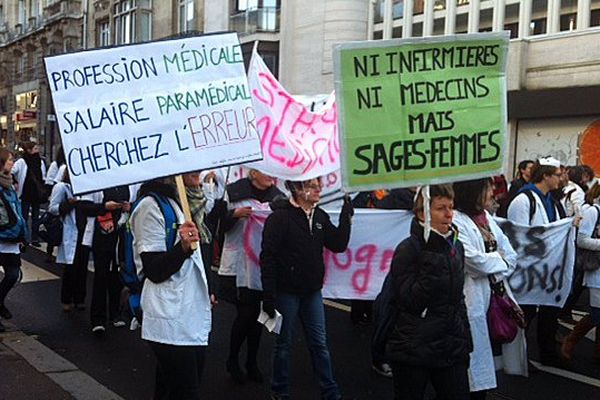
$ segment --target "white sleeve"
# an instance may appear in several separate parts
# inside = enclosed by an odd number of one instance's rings
[[[45,184],[48,185],[53,185],[56,183],[55,180],[56,175],[58,171],[58,166],[55,160],[50,165],[47,171],[45,179]]]
[[[51,214],[55,215],[59,215],[59,209],[60,203],[66,198],[66,193],[64,185],[58,185],[58,184],[53,187],[51,192],[48,210]]]
[[[503,273],[507,271],[508,267],[499,252],[491,252],[487,253],[481,250],[475,241],[483,240],[480,233],[470,232],[466,224],[461,224],[461,220],[457,219],[453,222],[457,225],[459,233],[459,239],[463,245],[465,256],[465,272],[475,278],[484,277],[491,274],[499,273]]]
[[[507,215],[507,219],[515,223],[527,226],[530,225],[530,220],[529,216],[530,208],[530,201],[526,194],[520,192],[511,202],[508,208]]]
[[[577,240],[577,246],[583,249],[592,250],[600,250],[600,239],[591,238],[598,218],[598,211],[596,207],[592,206],[584,209],[582,213],[582,219],[581,224],[578,231]]]
[[[517,253],[513,248],[508,238],[493,219],[494,218],[489,218],[490,225],[496,228],[492,228],[494,232],[498,246],[498,251],[503,255],[503,259],[507,266],[508,267],[506,271],[502,272],[503,277],[507,278],[513,273],[516,268],[517,262]]]
[[[135,253],[140,254],[147,252],[163,252],[167,251],[165,237],[165,221],[159,206],[155,200],[150,197],[146,197],[138,204],[131,217],[131,224],[135,247]]]

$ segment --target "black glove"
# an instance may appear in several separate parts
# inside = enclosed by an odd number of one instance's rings
[[[275,307],[274,300],[270,299],[263,299],[262,307],[263,311],[267,313],[270,319],[271,318],[275,318],[276,314],[275,311]]]
[[[354,208],[351,201],[350,196],[346,194],[344,197],[343,201],[343,205],[341,211],[341,215],[346,215],[351,218],[354,214]]]

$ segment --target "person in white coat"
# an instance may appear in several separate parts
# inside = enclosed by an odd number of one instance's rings
[[[538,159],[533,167],[531,182],[524,186],[520,192],[510,204],[508,210],[508,219],[515,223],[527,226],[540,226],[548,224],[565,217],[565,211],[561,204],[552,197],[550,191],[558,189],[562,173],[560,162],[552,157]],[[551,306],[532,304],[520,304],[525,314],[528,326],[537,313],[538,318],[537,327],[537,340],[539,351],[539,359],[542,364],[553,366],[563,366],[558,356],[555,339],[558,328],[558,316],[560,308]]]
[[[140,201],[132,213],[130,220],[133,237],[134,258],[138,274],[145,276],[141,299],[141,306],[143,311],[142,338],[148,342],[158,360],[154,399],[200,399],[200,384],[211,325],[211,305],[206,274],[203,264],[200,246],[194,251],[191,243],[200,241],[199,233],[194,223],[190,221],[184,222],[184,215],[179,205],[174,187],[166,178],[145,183],[139,190]],[[151,192],[165,198],[175,211],[179,226],[175,244],[172,249],[167,249],[165,219],[157,202],[150,196],[143,196]]]
[[[595,270],[588,270],[584,272],[583,285],[589,288],[590,294],[590,303],[591,313],[579,320],[571,332],[565,339],[561,348],[561,355],[569,362],[572,358],[572,354],[577,344],[591,329],[596,328],[595,344],[593,353],[593,357],[596,362],[600,363],[600,267]],[[586,203],[582,209],[582,214],[583,218],[577,237],[577,248],[600,252],[600,184],[595,183],[589,190],[586,196]]]
[[[46,172],[45,161],[41,158],[39,147],[35,142],[28,141],[22,144],[23,150],[22,158],[18,159],[14,164],[12,169],[12,173],[17,183],[16,190],[22,204],[22,210],[23,218],[28,222],[31,210],[31,230],[29,240],[33,246],[38,247],[40,246],[38,234],[40,205],[47,201],[47,195],[44,183]]]
[[[228,203],[228,210],[221,220],[221,228],[225,234],[219,270],[219,280],[226,301],[233,303],[236,307],[236,316],[231,326],[229,353],[226,363],[226,369],[236,383],[244,383],[247,379],[259,383],[263,380],[262,373],[258,367],[257,358],[262,329],[262,325],[256,321],[260,313],[260,306],[262,299],[262,291],[251,288],[250,278],[246,272],[247,268],[243,239],[247,219],[254,210],[269,210],[269,202],[284,194],[275,185],[274,178],[252,169],[247,177],[227,185],[225,199]],[[247,345],[246,360],[246,369],[245,374],[239,364],[239,353],[245,341]]]
[[[51,193],[48,210],[51,214],[60,216],[63,224],[63,231],[62,242],[58,247],[56,263],[61,265],[63,270],[61,292],[61,302],[64,311],[68,312],[75,308],[79,310],[85,309],[85,303],[87,276],[87,267],[89,256],[89,248],[82,245],[83,231],[86,222],[84,216],[77,212],[77,198],[73,196],[68,171],[64,177],[63,181],[55,184]]]
[[[585,192],[583,188],[587,188],[593,174],[590,176],[588,172],[591,167],[581,165],[569,167],[568,172],[568,176],[569,180],[563,190],[564,197],[562,201],[567,216],[581,216],[583,208],[586,202],[585,197]],[[578,268],[575,268],[571,287],[571,291],[558,318],[565,322],[573,324],[577,323],[572,319],[572,310],[582,293],[584,288],[583,283],[584,271]]]
[[[518,334],[513,342],[502,346],[491,343],[487,322],[487,313],[491,297],[490,276],[496,281],[503,281],[508,295],[512,297],[507,279],[516,267],[517,256],[508,239],[496,223],[490,213],[486,211],[493,201],[493,190],[492,181],[488,178],[454,183],[455,197],[454,201],[455,209],[454,224],[458,227],[459,239],[463,244],[465,255],[465,273],[464,292],[467,311],[474,349],[470,356],[470,362],[468,371],[471,399],[485,399],[487,391],[497,386],[494,359],[494,355],[502,355],[502,365],[508,373],[527,375],[526,344],[524,337],[524,331],[520,329]]]

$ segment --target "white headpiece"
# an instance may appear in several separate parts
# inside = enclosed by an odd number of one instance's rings
[[[539,158],[538,161],[540,165],[548,166],[552,166],[558,168],[561,166],[561,162],[553,157],[550,156],[548,157]]]

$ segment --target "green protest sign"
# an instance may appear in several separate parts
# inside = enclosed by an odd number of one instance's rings
[[[501,32],[411,39],[343,43],[334,48],[336,99],[339,109],[338,119],[342,149],[342,172],[344,188],[348,190],[401,187],[457,181],[494,175],[501,172],[505,155],[507,128],[505,67],[509,36],[507,32]]]

